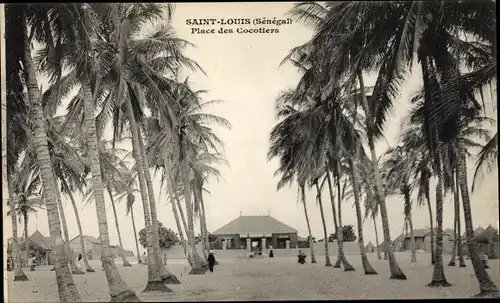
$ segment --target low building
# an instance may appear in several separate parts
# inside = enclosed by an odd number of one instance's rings
[[[424,239],[426,235],[430,232],[430,229],[426,228],[424,229],[417,229],[413,230],[413,233],[415,241],[415,250],[425,250],[425,241]],[[409,233],[405,235],[404,242],[404,250],[411,250],[411,234]]]
[[[448,231],[444,230],[442,232],[443,237],[442,238],[442,242],[443,252],[447,254],[451,254],[453,252],[454,238],[453,233],[449,233]],[[434,229],[434,234],[433,232],[432,234],[430,230],[424,235],[424,249],[425,251],[430,253],[431,251],[431,240],[432,238],[435,244],[436,242],[436,234]]]
[[[110,245],[110,249],[112,254],[115,258],[120,257],[120,252],[122,252],[125,258],[126,257],[133,257],[135,256],[133,252],[129,250],[126,250],[117,245]]]
[[[100,242],[97,238],[90,236],[86,235],[82,235],[86,252],[87,258],[90,260],[99,260],[102,255],[102,247]],[[82,253],[81,249],[80,236],[78,236],[69,241],[70,247],[76,255],[77,254]]]
[[[34,254],[37,261],[38,265],[52,265],[52,262],[50,258],[50,253],[53,247],[52,242],[50,237],[46,237],[41,234],[37,229],[32,235],[28,237],[28,245],[30,254]],[[18,242],[21,253],[23,256],[26,248],[24,241],[24,238],[19,237],[17,242]],[[11,237],[8,241],[8,255],[10,256],[11,252],[12,242],[13,238]],[[22,262],[23,266],[25,266],[23,257]]]
[[[310,244],[308,238],[309,237],[303,237],[297,236],[297,247],[300,248],[310,248]]]
[[[275,249],[297,248],[297,230],[277,220],[269,215],[266,216],[241,216],[228,223],[217,230],[213,234],[221,244],[222,249],[245,249],[253,251],[263,251],[271,246]]]
[[[392,241],[392,248],[393,252],[399,252],[404,250],[404,243],[405,235],[406,234],[402,233]],[[386,253],[387,251],[387,246],[385,241],[383,241],[379,246],[380,251]]]
[[[402,233],[400,235],[393,240],[393,251],[396,252],[404,251],[404,242],[406,234]]]

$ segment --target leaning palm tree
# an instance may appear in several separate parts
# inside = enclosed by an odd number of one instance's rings
[[[29,214],[36,212],[42,208],[42,199],[38,196],[40,181],[35,175],[34,179],[32,174],[28,172],[30,175],[24,174],[22,169],[20,174],[11,181],[12,199],[10,202],[11,207],[16,212],[20,219],[22,218],[24,225],[24,260],[26,265],[30,256],[28,241],[29,241],[28,229],[29,219]],[[9,210],[6,215],[12,215]]]
[[[417,190],[417,205],[421,207],[427,205],[429,216],[430,228],[431,234],[435,234],[433,214],[430,195],[430,189],[431,179],[434,175],[432,171],[430,154],[426,146],[424,134],[420,126],[403,126],[404,132],[401,134],[403,145],[414,154],[413,160],[410,164],[409,168],[413,173],[413,183],[412,187]],[[435,261],[435,240],[432,236],[430,245],[431,247],[431,264],[434,265]]]
[[[11,253],[13,262],[14,270],[14,281],[28,281],[29,279],[23,271],[22,267],[21,258],[22,260],[17,234],[18,236],[17,229],[17,213],[14,207],[14,199],[12,191],[11,183],[7,178],[8,192],[9,197],[7,205],[11,207],[9,211],[11,216],[13,235],[11,246]],[[5,176],[6,178],[7,172],[4,172]]]
[[[127,171],[127,167],[123,161],[118,155],[120,153],[125,154],[126,150],[114,148],[111,148],[111,142],[107,141],[99,141],[99,152],[101,171],[103,178],[103,184],[109,196],[113,212],[120,248],[118,252],[122,260],[123,266],[128,267],[132,266],[125,257],[123,247],[122,239],[120,231],[113,192],[117,193],[125,190],[121,188],[124,186],[123,182],[124,176],[122,175],[124,171]],[[84,196],[89,200],[93,199],[93,190],[90,186]]]
[[[123,183],[115,188],[118,192],[116,194],[116,202],[126,198],[126,213],[127,217],[130,213],[131,218],[134,236],[136,247],[136,256],[139,264],[143,262],[140,257],[139,244],[138,240],[134,214],[133,209],[133,205],[135,201],[135,194],[139,193],[136,183],[136,176],[133,175],[132,171],[128,170],[121,174],[122,179],[116,181]]]
[[[329,255],[328,250],[328,234],[327,232],[325,218],[323,208],[321,193],[321,188],[318,184],[318,180],[317,179],[313,181],[313,182],[317,192],[316,199],[317,202],[320,209],[320,213],[323,226],[323,230],[325,251],[325,266],[329,267],[332,266]]]
[[[56,198],[54,192],[55,179],[52,171],[46,133],[44,127],[45,120],[42,107],[41,96],[38,86],[35,67],[33,63],[30,47],[31,43],[29,34],[27,18],[31,16],[30,6],[26,5],[6,6],[6,39],[10,39],[11,43],[6,43],[6,45],[15,44],[11,41],[17,41],[18,48],[11,53],[10,59],[23,62],[22,66],[17,63],[17,76],[22,70],[23,72],[30,108],[32,112],[33,132],[36,138],[35,142],[38,165],[41,172],[41,181],[44,192],[47,197],[47,201],[46,205],[49,223],[50,234],[54,244],[53,254],[55,261],[55,268],[56,278],[58,282],[59,298],[63,301],[80,301],[80,296],[72,278],[68,265],[64,250],[64,242],[61,236],[60,223],[57,210]],[[33,8],[38,8],[42,14],[48,13],[43,7],[31,6]],[[21,78],[17,83],[22,83]]]
[[[103,254],[102,259],[103,267],[107,275],[111,298],[121,300],[137,300],[135,293],[128,288],[116,268],[110,248],[101,170],[99,161],[98,140],[94,110],[99,90],[99,84],[105,70],[108,65],[99,60],[96,54],[102,53],[103,45],[99,43],[97,29],[108,21],[100,19],[98,15],[86,3],[68,8],[76,15],[77,22],[66,29],[68,33],[68,42],[76,47],[60,50],[55,53],[42,51],[41,56],[48,56],[45,65],[41,67],[44,71],[48,71],[57,76],[53,83],[61,83],[61,71],[63,67],[71,69],[73,73],[68,73],[69,77],[74,76],[73,84],[81,86],[81,95],[84,115],[83,124],[87,137],[88,148],[87,153],[90,164],[90,170],[92,177],[93,194],[95,199],[100,238]]]
[[[405,223],[408,224],[410,233],[411,255],[411,262],[413,263],[417,262],[416,255],[416,250],[415,239],[413,231],[413,222],[411,213],[412,207],[412,201],[411,197],[412,189],[410,177],[412,171],[408,168],[411,168],[411,163],[413,163],[414,157],[410,154],[412,150],[405,150],[404,145],[397,145],[399,146],[387,150],[384,155],[386,159],[382,165],[382,170],[385,171],[386,183],[386,192],[392,193],[397,191],[403,196],[404,202],[404,209]]]

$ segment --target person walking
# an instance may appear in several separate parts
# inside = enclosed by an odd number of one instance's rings
[[[164,253],[163,258],[162,260],[164,265],[166,266],[167,264],[167,255],[165,254]]]
[[[215,257],[212,251],[210,250],[207,260],[208,262],[210,272],[213,272],[214,271],[214,267],[215,263],[216,262]]]

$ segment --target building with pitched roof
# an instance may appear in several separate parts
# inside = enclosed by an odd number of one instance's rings
[[[212,233],[221,243],[223,249],[246,249],[250,251],[254,251],[261,252],[267,250],[271,245],[273,249],[293,248],[297,247],[297,230],[277,220],[269,215],[253,216],[244,216],[240,216]]]
[[[89,260],[97,259],[97,260],[101,258],[102,254],[102,248],[100,240],[94,237],[86,235],[82,235],[87,256]],[[80,236],[78,236],[69,241],[70,247],[73,251],[73,252],[77,254],[82,253],[81,249]]]
[[[28,237],[28,246],[31,254],[35,254],[38,261],[40,265],[51,265],[52,263],[50,259],[50,253],[53,247],[52,242],[50,237],[46,237],[41,234],[37,229],[33,234]],[[18,242],[21,252],[24,252],[26,248],[24,238],[18,237]],[[8,239],[8,254],[12,253],[11,252],[11,248],[13,237]]]

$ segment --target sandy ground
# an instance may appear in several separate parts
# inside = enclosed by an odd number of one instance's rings
[[[280,300],[339,299],[375,299],[464,298],[470,297],[479,292],[479,287],[469,260],[466,260],[468,268],[451,267],[445,266],[446,277],[453,286],[445,288],[434,288],[426,287],[432,276],[429,254],[418,254],[418,263],[411,267],[409,260],[409,253],[396,253],[398,262],[409,279],[405,281],[389,280],[389,269],[387,261],[377,259],[375,254],[370,254],[369,259],[380,275],[372,276],[364,276],[360,256],[348,256],[348,259],[356,269],[355,273],[324,266],[324,257],[319,257],[317,264],[298,265],[293,258],[219,259],[220,265],[215,267],[215,272],[202,275],[182,275],[183,265],[181,260],[173,260],[167,267],[182,281],[181,285],[169,285],[174,293],[142,293],[147,281],[147,266],[136,264],[127,268],[121,266],[117,259],[117,266],[123,278],[130,288],[135,291],[142,301],[164,301],[168,300],[183,301],[226,300]],[[9,292],[9,302],[58,302],[55,274],[47,268],[38,268],[35,272],[25,271],[31,280],[26,282],[12,282],[13,273],[9,272],[8,288]],[[109,301],[108,287],[105,275],[98,262],[91,264],[97,272],[81,276],[73,276],[83,301]],[[490,260],[489,274],[500,287],[500,269],[498,260]],[[445,255],[445,265],[450,257]],[[337,259],[333,255],[332,262]]]

